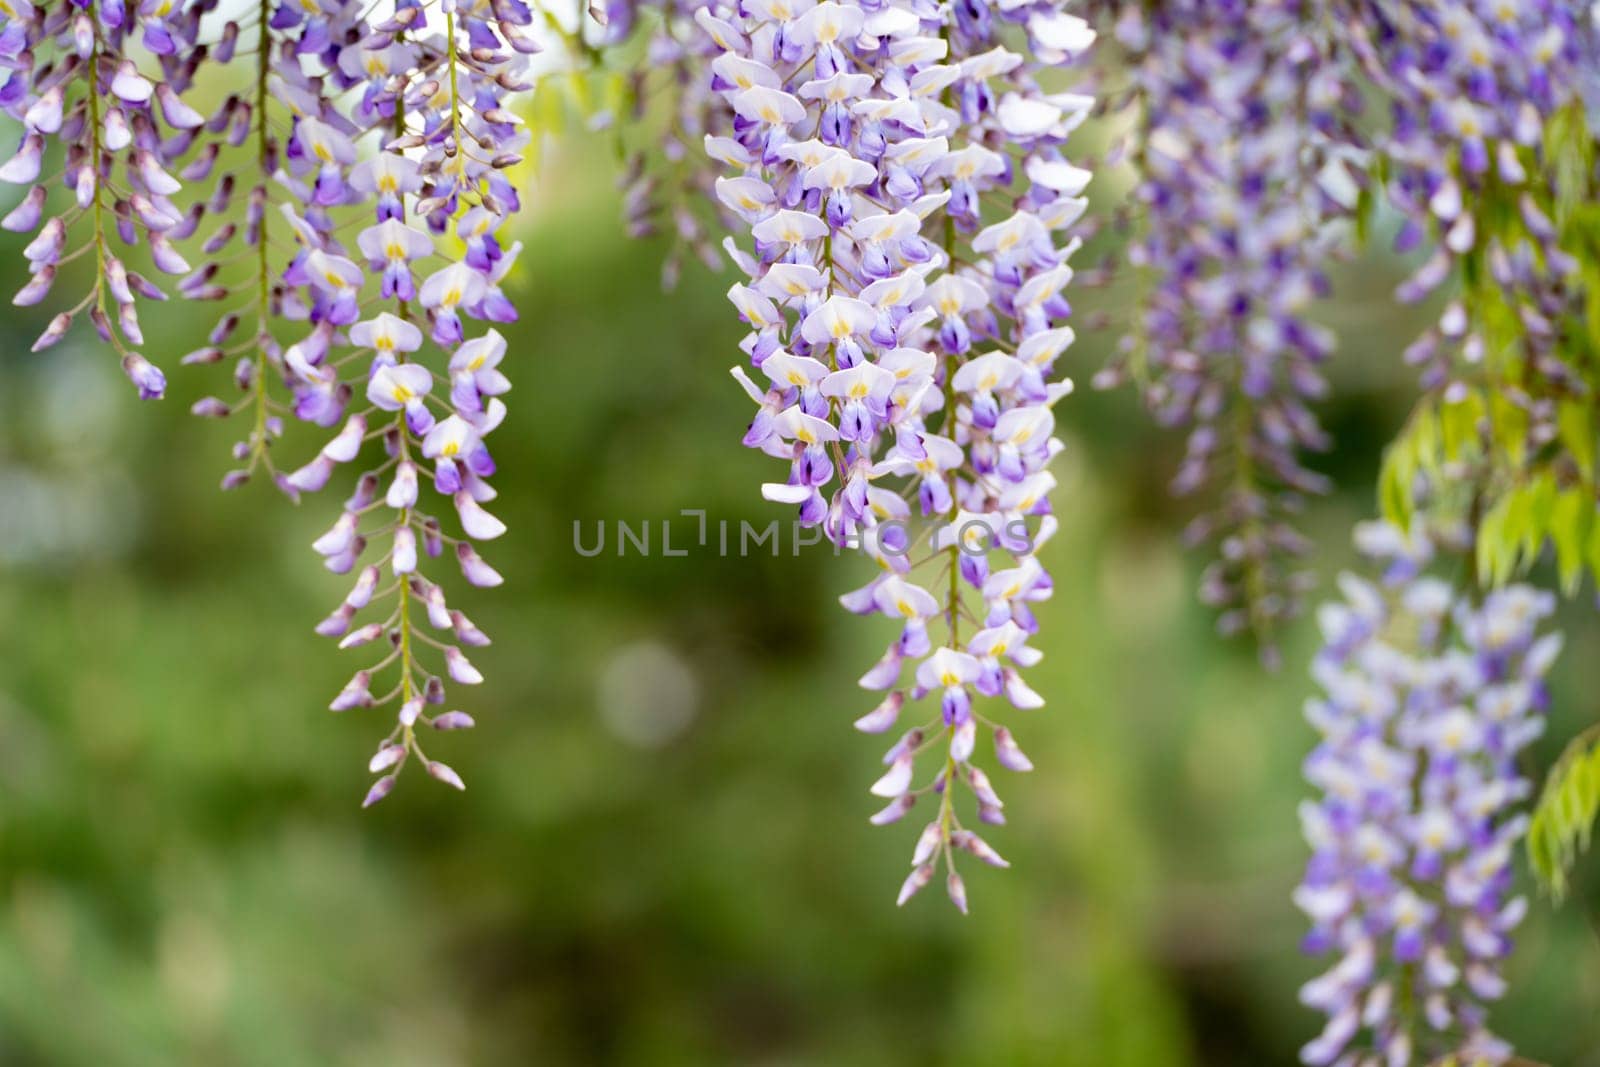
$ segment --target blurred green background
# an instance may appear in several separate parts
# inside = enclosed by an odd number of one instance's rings
[[[414,774],[377,810],[358,810],[382,714],[322,710],[355,665],[310,630],[344,592],[309,550],[344,488],[291,507],[264,483],[225,497],[214,489],[239,428],[188,418],[183,409],[224,375],[176,366],[211,322],[212,308],[179,302],[146,315],[147,351],[169,369],[173,396],[158,406],[137,403],[110,355],[82,335],[39,357],[27,352],[47,312],[7,315],[0,345],[0,1064],[1052,1064],[1116,1067],[1289,1064],[1320,1023],[1295,997],[1317,965],[1297,954],[1303,924],[1288,899],[1303,859],[1297,824],[1311,626],[1290,633],[1282,673],[1263,674],[1250,648],[1218,639],[1192,594],[1201,562],[1176,544],[1191,506],[1166,497],[1181,440],[1151,428],[1131,394],[1082,391],[1058,409],[1068,449],[1057,467],[1063,534],[1047,548],[1058,594],[1042,611],[1044,661],[1031,678],[1050,703],[1015,726],[1039,771],[1000,780],[1013,823],[990,836],[1015,869],[968,871],[974,914],[963,919],[932,889],[902,910],[892,904],[919,822],[876,831],[866,823],[880,745],[849,728],[871,700],[854,686],[886,635],[834,604],[867,571],[820,548],[778,558],[577,556],[573,520],[666,520],[689,506],[736,525],[788,513],[758,497],[774,461],[739,447],[749,403],[726,375],[740,331],[718,278],[690,265],[676,293],[657,285],[664,244],[625,241],[603,152],[549,157],[529,199],[524,265],[510,289],[524,316],[510,333],[511,417],[494,439],[507,535],[488,553],[509,582],[460,601],[496,642],[474,656],[489,684],[461,696],[480,728],[431,742],[469,783],[463,796]],[[1423,320],[1388,299],[1405,266],[1376,253],[1339,271],[1341,297],[1326,316],[1344,334],[1327,421],[1340,444],[1321,464],[1344,488],[1309,511],[1323,582],[1348,560],[1348,526],[1370,513],[1379,449],[1402,421],[1414,379],[1396,355]],[[1513,964],[1513,993],[1494,1018],[1525,1054],[1552,1065],[1600,1065],[1600,873],[1591,861],[1563,910],[1536,902]],[[1596,710],[1598,632],[1588,593],[1571,605],[1552,735],[1537,753],[1541,768]],[[1085,334],[1067,360],[1082,385],[1106,359],[1114,329]],[[1074,298],[1125,322],[1128,295],[1111,289]],[[7,292],[20,282],[20,239],[7,235],[0,256]],[[282,450],[290,466],[316,447],[303,429]]]

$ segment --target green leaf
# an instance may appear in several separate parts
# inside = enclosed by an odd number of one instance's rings
[[[1476,534],[1476,569],[1480,580],[1492,588],[1502,585],[1515,572],[1520,542],[1519,533],[1526,510],[1525,496],[1513,490],[1501,497],[1480,518]]]
[[[1354,212],[1355,241],[1358,248],[1364,248],[1370,239],[1372,222],[1377,210],[1378,200],[1375,190],[1377,182],[1370,182],[1360,188]]]
[[[1556,216],[1558,222],[1563,222],[1587,200],[1587,178],[1593,173],[1594,153],[1594,139],[1588,135],[1582,102],[1575,102],[1555,113],[1546,128],[1547,139],[1546,144],[1556,191]]]
[[[1385,450],[1379,477],[1379,505],[1384,517],[1403,529],[1408,529],[1415,505],[1414,496],[1417,474],[1436,470],[1440,462],[1440,447],[1442,435],[1441,418],[1435,410],[1432,398],[1426,397],[1419,401],[1401,431]]]
[[[1531,565],[1536,560],[1551,529],[1558,490],[1554,477],[1547,470],[1539,474],[1525,489],[1528,498],[1526,524],[1521,533],[1520,549],[1523,565]]]
[[[1547,778],[1529,827],[1527,850],[1531,865],[1540,882],[1553,898],[1561,900],[1567,892],[1569,873],[1574,862],[1589,846],[1594,822],[1600,811],[1600,728],[1592,728],[1574,740],[1552,768]]]
[[[1586,492],[1578,489],[1565,489],[1556,496],[1550,520],[1550,537],[1555,549],[1560,582],[1564,595],[1571,597],[1578,591],[1584,573],[1585,553],[1591,534],[1595,509]]]
[[[1501,454],[1507,457],[1514,467],[1521,467],[1525,461],[1528,425],[1528,415],[1524,409],[1504,394],[1497,391],[1489,395],[1489,411],[1494,444]]]
[[[1478,440],[1478,425],[1485,413],[1485,407],[1481,392],[1473,390],[1456,402],[1444,404],[1439,411],[1440,436],[1444,457],[1448,461],[1459,461]]]
[[[1593,481],[1595,461],[1595,432],[1591,415],[1591,407],[1587,402],[1563,401],[1558,410],[1558,431],[1560,439],[1579,467],[1586,481]]]
[[[1387,452],[1380,472],[1379,487],[1380,505],[1382,513],[1386,519],[1403,530],[1408,529],[1414,509],[1412,494],[1412,484],[1415,473],[1414,462],[1398,446],[1401,442],[1396,442]]]

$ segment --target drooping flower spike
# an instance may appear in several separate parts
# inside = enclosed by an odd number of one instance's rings
[[[590,7],[604,21],[601,44],[626,55],[637,53],[637,59],[624,73],[621,114],[599,116],[605,123],[617,126],[614,135],[626,162],[619,184],[627,232],[638,239],[665,232],[672,239],[661,269],[665,288],[675,287],[686,258],[694,257],[715,271],[724,266],[718,238],[741,229],[739,216],[722,205],[714,193],[719,167],[701,148],[706,136],[721,138],[731,133],[733,114],[721,92],[731,84],[752,85],[742,57],[724,55],[715,41],[695,20],[700,9],[717,10],[715,0],[615,0]],[[636,29],[643,44],[629,40]]]
[[[1512,861],[1528,819],[1520,809],[1531,788],[1518,770],[1517,755],[1542,733],[1549,698],[1544,679],[1561,646],[1560,634],[1538,632],[1554,608],[1554,596],[1526,585],[1511,585],[1477,598],[1426,571],[1436,546],[1420,520],[1412,534],[1378,522],[1357,527],[1356,544],[1383,575],[1376,584],[1346,573],[1339,581],[1344,600],[1324,605],[1317,616],[1325,643],[1312,668],[1322,692],[1305,709],[1320,741],[1305,763],[1305,775],[1321,794],[1301,807],[1304,832],[1313,854],[1294,900],[1313,923],[1306,950],[1333,957],[1332,967],[1302,987],[1301,1002],[1329,1017],[1324,1028],[1301,1052],[1309,1065],[1433,1063],[1452,1055],[1464,1062],[1504,1063],[1511,1049],[1488,1029],[1486,1007],[1506,989],[1502,967],[1527,904],[1512,892]],[[1441,543],[1464,542],[1467,532],[1446,530]]]
[[[338,8],[311,19],[302,4],[266,2],[223,27],[224,63],[239,55],[250,61],[250,91],[230,94],[204,124],[184,176],[199,182],[213,179],[209,195],[192,203],[185,223],[208,261],[202,268],[210,282],[199,298],[229,302],[201,346],[183,357],[184,364],[202,366],[229,362],[237,399],[203,398],[192,410],[202,416],[246,419],[248,430],[232,451],[239,466],[223,476],[223,488],[238,488],[263,468],[278,485],[288,488],[271,452],[291,414],[307,415],[306,397],[291,395],[291,376],[274,323],[305,320],[311,313],[303,291],[305,252],[334,226],[328,211],[341,200],[309,192],[295,179],[311,166],[328,175],[353,165],[360,128],[335,100],[353,84],[340,68],[319,70],[317,61],[302,62],[303,55],[331,62],[330,33],[342,39],[357,35],[360,24],[351,8]],[[238,196],[245,203],[243,226],[229,220],[210,225],[208,218],[224,218]],[[226,165],[240,154],[249,157],[244,188]],[[340,410],[329,395],[316,411],[326,425]],[[306,201],[305,219],[283,214],[285,206]],[[250,44],[246,53],[235,53],[240,39]],[[284,248],[300,249],[291,261]]]
[[[1041,656],[1027,641],[1038,627],[1030,605],[1049,597],[1053,585],[1035,553],[1056,528],[1049,504],[1055,402],[1071,390],[1055,363],[1073,339],[1064,292],[1076,243],[1059,237],[1083,212],[1087,174],[1062,156],[1062,145],[1091,107],[1088,97],[1041,90],[1036,72],[1077,59],[1094,39],[1086,24],[1052,4],[931,6],[899,1],[874,6],[828,0],[802,5],[767,3],[698,12],[699,23],[721,51],[713,82],[734,116],[731,136],[707,137],[707,152],[728,167],[716,195],[748,225],[750,244],[728,248],[749,279],[728,294],[750,330],[743,346],[750,363],[733,374],[759,407],[744,442],[786,462],[787,479],[763,487],[768,499],[797,506],[801,524],[822,526],[835,543],[859,545],[882,565],[880,578],[842,599],[849,611],[894,617],[903,631],[861,683],[886,697],[856,725],[870,734],[888,732],[924,697],[938,706],[931,719],[906,729],[885,755],[886,772],[871,790],[889,801],[873,822],[895,823],[926,797],[937,807],[916,844],[902,902],[944,870],[948,896],[964,911],[968,900],[954,857],[961,851],[1000,867],[1005,860],[959,816],[957,794],[970,797],[980,822],[1003,823],[1002,802],[977,754],[980,733],[989,736],[997,764],[1017,772],[1031,768],[998,708],[1030,710],[1043,703],[1019,673]],[[1029,45],[1026,54],[1009,50],[1014,28]]]
[[[0,166],[0,180],[26,189],[20,203],[0,221],[8,231],[34,235],[25,250],[30,279],[12,299],[20,307],[44,303],[71,262],[85,256],[94,268],[88,293],[54,303],[61,308],[32,347],[35,352],[60,342],[77,319],[84,317],[121,358],[122,368],[144,398],[160,398],[166,385],[164,373],[138,350],[146,342],[139,318],[139,302],[166,300],[166,294],[128,257],[141,247],[156,271],[178,277],[177,291],[189,297],[206,284],[172,244],[185,234],[185,217],[173,199],[182,186],[172,170],[205,120],[181,98],[196,65],[194,38],[209,1],[180,7],[64,2],[7,4],[0,14],[0,63],[8,72],[0,103],[24,128],[19,146]],[[142,63],[134,58],[136,49],[148,54]]]
[[[256,98],[229,98],[207,128],[220,155],[250,134],[258,182],[250,192],[246,240],[254,272],[238,290],[249,302],[226,312],[194,363],[238,357],[235,384],[248,395],[238,405],[204,401],[200,413],[221,415],[254,408],[253,427],[234,451],[244,464],[224,481],[237,486],[261,464],[294,497],[322,490],[342,465],[360,463],[379,445],[378,460],[359,475],[339,517],[314,546],[332,572],[355,574],[355,586],[317,630],[348,648],[381,645],[379,658],[356,673],[332,704],[334,710],[387,705],[397,708],[395,722],[373,760],[369,805],[386,796],[402,768],[414,759],[439,780],[461,788],[459,775],[423,752],[419,728],[456,729],[473,724],[466,712],[442,709],[446,682],[472,686],[483,679],[466,652],[489,640],[447,597],[427,563],[449,551],[469,585],[493,586],[502,580],[473,547],[505,530],[485,506],[495,495],[487,480],[496,468],[485,440],[505,416],[504,339],[492,329],[466,341],[470,320],[509,322],[516,313],[499,288],[519,249],[500,247],[499,232],[520,201],[506,174],[527,136],[500,97],[526,87],[525,7],[451,8],[433,16],[444,32],[431,32],[423,8],[404,5],[381,25],[369,26],[350,4],[311,9],[285,3],[241,24],[259,43]],[[335,432],[306,462],[284,471],[270,457],[288,416]],[[270,326],[275,322],[298,323],[298,338],[283,346]],[[254,318],[256,335],[223,347],[242,322]],[[431,495],[442,495],[454,515],[441,515]]]
[[[1217,552],[1202,581],[1201,598],[1221,611],[1219,627],[1224,633],[1251,632],[1269,663],[1276,660],[1274,631],[1297,612],[1310,580],[1295,564],[1308,545],[1293,523],[1302,498],[1325,491],[1326,479],[1306,466],[1303,455],[1328,445],[1311,407],[1328,389],[1321,368],[1333,350],[1332,333],[1309,318],[1312,302],[1329,289],[1324,270],[1345,239],[1338,223],[1357,206],[1361,161],[1350,121],[1355,105],[1349,59],[1327,4],[1280,0],[1259,3],[1186,1],[1156,6],[1121,4],[1115,27],[1131,68],[1136,125],[1131,154],[1139,166],[1136,210],[1142,213],[1128,257],[1148,278],[1121,357],[1098,381],[1106,385],[1130,376],[1138,380],[1159,422],[1188,427],[1187,454],[1172,484],[1179,495],[1205,491],[1215,500],[1189,530],[1189,541],[1214,543]]]
[[[496,497],[488,479],[496,468],[486,440],[506,415],[505,339],[493,328],[467,339],[469,321],[510,322],[517,314],[500,287],[520,248],[502,248],[498,235],[521,201],[506,175],[527,135],[501,97],[526,85],[528,9],[511,3],[498,7],[445,7],[442,35],[425,35],[421,8],[369,32],[359,46],[371,63],[340,58],[340,68],[373,76],[350,117],[353,125],[375,133],[371,156],[343,147],[326,126],[303,118],[298,126],[307,203],[303,215],[286,214],[303,244],[285,279],[299,285],[312,332],[285,353],[301,418],[343,428],[311,461],[284,479],[295,492],[319,489],[336,465],[351,461],[367,438],[382,440],[384,461],[362,475],[340,518],[315,547],[333,571],[358,573],[352,592],[318,629],[347,648],[380,641],[387,646],[378,662],[358,671],[333,703],[335,709],[388,704],[397,708],[396,722],[371,762],[377,780],[365,800],[370,806],[387,795],[404,765],[414,758],[435,778],[462,789],[457,772],[424,754],[418,731],[425,724],[444,731],[473,725],[467,712],[429,710],[446,702],[446,682],[473,686],[483,680],[465,650],[488,644],[488,637],[447,600],[442,584],[424,574],[429,560],[450,552],[469,585],[498,586],[502,578],[479,554],[474,543],[497,538],[506,527],[484,507]],[[324,224],[352,204],[365,213],[352,250],[339,243],[338,227]],[[387,619],[361,623],[362,612],[393,597]],[[429,486],[455,513],[444,520],[428,502]],[[393,688],[376,696],[373,687],[383,672],[392,672]],[[414,66],[391,71],[397,53]],[[377,547],[376,561],[362,564],[369,544]]]
[[[1376,144],[1390,166],[1384,199],[1404,217],[1394,239],[1397,252],[1424,252],[1419,266],[1395,291],[1400,302],[1416,303],[1439,291],[1451,293],[1437,322],[1403,350],[1429,390],[1485,389],[1517,407],[1526,423],[1524,444],[1535,450],[1556,437],[1560,403],[1581,400],[1589,392],[1580,368],[1573,366],[1571,333],[1582,331],[1586,287],[1562,227],[1575,204],[1572,172],[1590,155],[1578,147],[1600,128],[1600,30],[1589,4],[1559,0],[1487,5],[1457,1],[1431,5],[1401,5],[1372,24],[1359,20],[1348,27],[1354,52],[1388,99],[1391,115]]]

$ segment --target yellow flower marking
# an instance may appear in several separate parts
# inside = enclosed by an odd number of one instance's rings
[[[1458,724],[1454,724],[1445,731],[1441,741],[1447,750],[1455,751],[1460,748],[1465,739],[1464,731]]]

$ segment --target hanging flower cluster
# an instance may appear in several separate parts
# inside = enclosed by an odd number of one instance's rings
[[[282,356],[299,418],[339,430],[314,458],[282,480],[295,493],[321,489],[337,465],[355,461],[369,438],[381,441],[383,461],[361,475],[339,519],[314,546],[334,573],[358,573],[350,594],[317,629],[347,649],[378,643],[383,655],[354,674],[331,707],[397,706],[396,722],[370,764],[379,777],[366,797],[369,806],[387,795],[404,765],[414,756],[433,777],[461,789],[458,773],[424,754],[416,732],[422,724],[445,731],[474,724],[463,711],[429,712],[446,701],[445,681],[423,664],[426,648],[454,684],[477,685],[483,677],[463,650],[489,641],[424,572],[426,562],[450,549],[469,584],[492,587],[502,581],[473,545],[503,534],[505,526],[483,507],[496,496],[487,479],[496,470],[485,439],[503,421],[509,381],[498,369],[507,345],[495,328],[467,339],[467,322],[514,322],[517,313],[499,287],[521,247],[502,248],[497,235],[521,201],[506,174],[527,136],[501,97],[525,86],[527,7],[509,2],[490,9],[444,8],[441,34],[428,34],[422,7],[404,9],[348,47],[362,50],[353,60],[340,51],[337,68],[352,87],[364,89],[347,125],[376,133],[381,150],[364,160],[326,104],[297,115],[289,145],[290,184],[304,208],[283,208],[301,248],[284,275],[311,330]],[[352,250],[339,242],[339,207],[367,213]],[[444,522],[421,497],[426,482],[456,513]],[[438,268],[426,266],[440,240],[463,251]],[[362,623],[361,612],[373,608],[387,617]],[[374,696],[379,678],[392,678],[392,687]],[[368,278],[376,282],[377,304],[370,303]],[[378,558],[362,565],[369,542]],[[430,636],[419,616],[444,637]]]
[[[1308,580],[1292,563],[1308,546],[1291,522],[1303,495],[1325,492],[1327,479],[1305,467],[1301,454],[1328,445],[1310,405],[1327,391],[1321,367],[1333,350],[1332,333],[1308,319],[1311,302],[1328,291],[1324,268],[1338,251],[1343,229],[1330,224],[1349,215],[1358,193],[1350,85],[1327,3],[1284,0],[1248,4],[1186,0],[1155,6],[1124,4],[1114,30],[1127,55],[1138,130],[1132,150],[1141,165],[1136,209],[1143,214],[1128,255],[1149,281],[1121,360],[1098,380],[1103,385],[1134,375],[1160,423],[1189,426],[1187,455],[1173,483],[1175,493],[1214,489],[1218,503],[1188,531],[1192,542],[1216,541],[1219,554],[1203,578],[1202,599],[1221,610],[1220,630],[1253,632],[1267,658],[1274,659],[1273,631],[1298,611]]]
[[[854,725],[893,738],[876,783],[882,826],[929,806],[899,902],[943,876],[950,900],[967,910],[957,853],[1007,865],[975,827],[1006,821],[988,765],[1028,772],[1012,715],[1044,704],[1022,673],[1039,661],[1035,607],[1054,592],[1038,552],[1054,533],[1055,406],[1073,387],[1058,365],[1075,339],[1067,297],[1091,173],[1066,156],[1067,139],[1095,108],[1095,95],[1065,91],[1097,33],[1058,0],[614,0],[594,7],[606,46],[650,25],[630,99],[637,120],[666,89],[665,178],[636,153],[625,177],[630,229],[644,234],[668,219],[682,249],[715,259],[715,235],[744,278],[728,294],[748,329],[734,376],[757,407],[743,441],[784,464],[762,495],[880,566],[872,582],[840,598],[849,612],[893,619],[894,638],[860,683],[882,699]],[[459,789],[461,776],[423,751],[423,732],[473,726],[446,690],[484,680],[468,656],[490,640],[446,595],[443,556],[475,587],[502,583],[478,546],[499,536],[489,439],[506,419],[507,281],[521,247],[501,240],[522,202],[515,176],[530,138],[514,110],[553,21],[523,0],[399,0],[382,11],[337,0],[267,0],[219,19],[214,0],[181,3],[0,2],[0,100],[23,134],[0,179],[26,189],[0,226],[30,236],[21,306],[44,304],[78,258],[93,266],[87,292],[62,304],[33,348],[52,346],[85,314],[144,398],[163,395],[165,374],[142,355],[141,305],[167,296],[147,275],[170,274],[175,294],[226,308],[185,365],[226,365],[235,398],[205,397],[194,413],[243,421],[224,488],[263,478],[298,500],[353,471],[339,515],[311,547],[351,588],[315,631],[364,658],[330,708],[392,710],[364,804],[382,801],[408,763]],[[1253,631],[1265,649],[1306,592],[1293,513],[1325,484],[1303,457],[1327,443],[1312,410],[1334,342],[1311,318],[1348,219],[1362,219],[1380,190],[1404,217],[1397,246],[1430,251],[1399,297],[1417,301],[1457,277],[1463,292],[1407,354],[1429,387],[1479,388],[1523,412],[1525,441],[1453,425],[1491,484],[1496,447],[1533,452],[1563,433],[1573,457],[1530,513],[1591,521],[1594,423],[1569,418],[1596,386],[1567,341],[1600,333],[1600,316],[1568,227],[1594,175],[1594,108],[1600,105],[1600,8],[1570,1],[1372,5],[1333,0],[1100,4],[1130,61],[1142,217],[1130,257],[1150,281],[1132,338],[1106,378],[1137,377],[1161,422],[1189,428],[1176,490],[1218,495],[1190,535],[1218,546],[1201,591],[1225,631]],[[1311,949],[1338,957],[1302,994],[1329,1022],[1301,1054],[1308,1064],[1404,1063],[1450,1053],[1499,1063],[1510,1053],[1485,1027],[1523,904],[1510,896],[1511,852],[1525,825],[1516,756],[1540,733],[1558,635],[1538,636],[1554,600],[1524,584],[1469,596],[1424,573],[1438,545],[1467,550],[1485,531],[1474,496],[1476,530],[1439,536],[1371,524],[1357,540],[1386,569],[1379,584],[1343,578],[1344,603],[1325,607],[1310,719],[1322,737],[1305,770],[1323,797],[1303,810],[1313,856],[1296,900],[1312,919]],[[204,115],[191,104],[197,70],[248,60],[254,82]],[[315,426],[317,445],[285,462],[293,422]]]
[[[192,232],[193,223],[172,199],[182,186],[172,172],[191,147],[206,119],[181,99],[201,57],[194,44],[204,7],[60,2],[35,5],[23,0],[5,5],[0,36],[0,61],[9,74],[0,95],[7,113],[21,122],[24,132],[19,148],[0,167],[0,180],[28,188],[21,201],[0,223],[7,231],[35,235],[24,250],[31,278],[12,300],[18,307],[41,304],[68,263],[86,255],[94,264],[89,292],[53,317],[33,346],[35,352],[56,344],[85,312],[100,337],[118,351],[123,369],[144,399],[160,398],[167,382],[162,371],[136,350],[145,343],[138,312],[139,301],[163,301],[167,294],[125,260],[126,251],[143,245],[157,271],[182,277],[177,287],[186,298],[204,294],[204,278],[194,273],[172,242]],[[53,201],[45,166],[59,151],[64,194]],[[142,66],[131,57],[137,47],[152,58]]]
[[[606,45],[623,45],[640,20],[647,23],[641,55],[626,74],[626,106],[631,126],[641,126],[655,135],[625,149],[626,164],[621,181],[626,228],[632,237],[646,237],[665,231],[673,238],[663,261],[663,286],[674,288],[686,257],[692,256],[716,271],[724,265],[715,236],[737,231],[740,217],[723,207],[713,193],[717,172],[700,147],[706,135],[723,136],[731,131],[732,114],[722,96],[713,87],[712,65],[719,52],[716,42],[695,22],[698,11],[715,7],[711,0],[660,0],[648,4],[633,0],[613,0],[602,7],[606,19],[603,40]],[[667,100],[663,114],[652,118],[648,110]],[[618,129],[619,144],[626,140]]]
[[[1554,596],[1522,584],[1501,588],[1475,601],[1423,571],[1435,550],[1420,521],[1411,536],[1380,522],[1357,527],[1357,546],[1384,569],[1378,586],[1348,574],[1339,581],[1345,600],[1323,606],[1318,617],[1325,642],[1312,671],[1325,694],[1309,702],[1306,715],[1322,739],[1305,764],[1306,776],[1323,796],[1302,806],[1304,831],[1313,853],[1295,900],[1312,922],[1307,949],[1338,956],[1331,969],[1302,988],[1301,1001],[1329,1017],[1322,1034],[1302,1049],[1302,1061],[1314,1065],[1365,1062],[1404,1065],[1457,1054],[1466,1062],[1504,1062],[1510,1050],[1487,1030],[1485,1004],[1504,992],[1501,969],[1526,903],[1511,895],[1513,849],[1526,828],[1527,816],[1512,813],[1531,788],[1516,767],[1517,755],[1542,732],[1548,699],[1544,679],[1561,646],[1560,634],[1537,634],[1554,609]]]
[[[1354,20],[1345,23],[1353,50],[1390,101],[1391,116],[1378,144],[1392,168],[1385,193],[1404,218],[1394,244],[1401,253],[1425,247],[1429,254],[1396,293],[1401,302],[1417,302],[1464,273],[1468,294],[1448,301],[1438,323],[1406,349],[1406,361],[1420,366],[1425,388],[1441,387],[1487,365],[1498,385],[1529,414],[1534,437],[1548,439],[1555,419],[1553,396],[1582,390],[1556,350],[1561,321],[1574,298],[1569,285],[1578,263],[1560,247],[1552,215],[1556,197],[1554,168],[1542,166],[1550,123],[1600,86],[1600,70],[1595,67],[1596,28],[1585,4],[1559,1],[1485,5],[1458,1],[1396,8],[1378,21]],[[1486,310],[1503,302],[1509,321],[1498,326]]]
[[[1088,174],[1061,156],[1061,145],[1090,109],[1090,98],[1040,89],[1037,71],[1073,61],[1094,39],[1086,24],[1052,4],[936,6],[825,0],[819,3],[755,3],[698,17],[722,52],[712,66],[714,85],[735,116],[732,136],[707,138],[708,152],[729,168],[716,193],[748,225],[754,249],[735,253],[749,280],[729,293],[750,331],[743,346],[751,367],[732,372],[759,408],[744,441],[787,463],[787,481],[764,486],[767,499],[797,505],[801,524],[818,525],[838,544],[860,544],[884,573],[843,600],[848,610],[897,619],[902,631],[861,684],[888,695],[856,725],[870,734],[892,730],[908,701],[937,698],[938,714],[903,733],[884,757],[889,769],[871,790],[890,801],[873,822],[894,823],[926,795],[937,797],[937,811],[919,838],[901,902],[927,884],[942,864],[950,897],[964,911],[967,894],[953,861],[958,850],[1002,866],[1000,856],[956,815],[956,791],[971,793],[982,822],[1003,822],[1001,799],[974,758],[980,729],[991,735],[998,764],[1017,771],[1031,768],[1006,727],[975,699],[1001,697],[1020,710],[1043,703],[1018,672],[1040,657],[1026,642],[1038,627],[1029,606],[1052,592],[1035,551],[1051,534],[1049,461],[1059,449],[1051,406],[1071,389],[1054,367],[1073,337],[1063,294],[1075,245],[1056,236],[1082,214]],[[1027,55],[1000,43],[1012,26],[1029,42]],[[936,770],[919,783],[918,758],[931,753]],[[985,199],[998,221],[984,223]]]
[[[56,342],[84,309],[145,397],[162,395],[165,376],[132,347],[142,343],[136,300],[165,298],[115,246],[142,246],[157,269],[180,276],[176,291],[191,301],[240,297],[185,364],[231,361],[237,401],[206,397],[193,410],[211,418],[249,413],[225,487],[241,485],[261,468],[291,497],[320,490],[348,463],[365,465],[335,524],[313,545],[332,572],[357,576],[348,597],[316,629],[345,648],[379,645],[378,660],[357,672],[332,704],[335,710],[393,704],[397,720],[374,759],[369,804],[388,794],[400,769],[414,757],[435,777],[460,788],[456,772],[424,755],[416,729],[470,727],[467,713],[444,709],[444,676],[467,686],[483,680],[464,650],[489,641],[424,572],[428,560],[450,552],[469,583],[488,587],[502,580],[473,547],[505,530],[486,509],[494,463],[484,441],[505,417],[504,339],[491,327],[469,336],[468,322],[505,323],[517,317],[501,286],[521,247],[502,247],[499,234],[521,200],[508,175],[528,137],[507,98],[527,89],[533,11],[520,0],[429,7],[404,0],[381,23],[350,4],[264,2],[197,45],[199,23],[213,4],[100,5],[69,3],[7,6],[0,41],[7,57],[6,108],[26,126],[20,151],[0,168],[0,179],[31,186],[4,226],[38,234],[26,250],[33,277],[16,302],[38,303],[71,259],[93,255],[94,285],[81,302],[55,316],[37,348]],[[201,63],[226,64],[253,56],[254,89],[229,95],[209,118],[181,98]],[[273,459],[290,416],[334,433],[308,461],[285,470]],[[69,202],[52,214],[48,184],[39,180],[52,145],[61,145]],[[239,185],[229,163],[249,157],[244,225],[226,220]],[[174,245],[193,241],[205,262],[192,269]],[[179,179],[209,188],[183,209]],[[446,516],[425,498],[425,482],[450,505]],[[277,324],[294,324],[287,346],[274,334]]]

